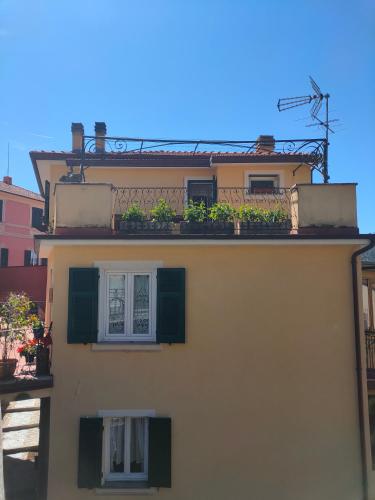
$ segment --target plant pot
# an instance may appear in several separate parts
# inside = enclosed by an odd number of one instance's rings
[[[180,223],[180,230],[181,234],[222,234],[229,235],[234,233],[234,222],[207,221],[203,222],[192,222],[184,221]]]
[[[288,234],[291,229],[291,220],[287,220],[282,222],[255,222],[253,221],[239,222],[239,230],[240,234]]]
[[[37,346],[36,361],[36,375],[39,376],[44,375],[48,375],[50,374],[49,347]]]
[[[25,357],[26,363],[33,363],[35,358],[35,355],[33,354],[26,354]]]
[[[4,360],[0,360],[0,380],[4,380],[12,378],[14,374],[17,364],[17,359],[8,359]]]
[[[33,327],[33,331],[34,337],[35,339],[39,339],[43,337],[44,333],[44,327],[42,326],[38,326],[40,327]]]
[[[119,228],[120,232],[127,234],[142,234],[165,233],[171,233],[173,228],[173,222],[143,221],[120,221]]]

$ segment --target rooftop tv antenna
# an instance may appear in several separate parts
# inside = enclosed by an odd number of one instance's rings
[[[323,94],[320,88],[310,75],[310,82],[313,92],[309,95],[285,98],[278,99],[277,107],[280,112],[293,108],[313,103],[310,112],[313,123],[307,126],[322,126],[325,130],[325,137],[324,154],[322,174],[323,174],[324,183],[328,183],[329,179],[328,170],[328,156],[329,134],[330,132],[334,133],[330,125],[333,122],[338,120],[329,120],[329,100],[330,96],[328,93]],[[321,120],[318,115],[322,107],[323,101],[325,102],[325,119]]]

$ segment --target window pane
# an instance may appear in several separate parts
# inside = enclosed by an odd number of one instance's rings
[[[109,275],[109,325],[108,332],[111,334],[124,334],[124,325],[125,317],[124,319],[125,309],[125,276],[121,275]]]
[[[205,183],[200,182],[188,181],[188,201],[192,200],[194,202],[199,202],[203,201],[206,207],[210,207],[213,203],[214,194],[213,189],[213,181]]]
[[[119,473],[124,471],[124,450],[125,428],[125,418],[123,417],[119,418],[111,418],[110,431],[110,472]]]
[[[147,275],[134,275],[134,290],[133,313],[133,334],[149,334],[149,325],[150,321],[149,314],[149,296],[150,292],[149,279],[150,277]]]
[[[140,473],[144,472],[144,466],[145,434],[145,418],[131,418],[131,435],[130,458],[130,473]]]
[[[369,303],[368,290],[368,286],[367,282],[364,282],[362,286],[363,304],[364,322],[365,326],[365,330],[368,330],[370,325],[369,324]]]

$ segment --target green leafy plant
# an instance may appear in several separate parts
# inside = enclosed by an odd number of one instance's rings
[[[249,205],[242,205],[238,210],[238,218],[239,218],[241,222],[265,222],[266,220],[266,210],[261,208],[256,207]]]
[[[277,208],[277,209],[270,210],[270,214],[271,222],[280,223],[287,221],[289,219],[289,215],[288,214],[285,210],[281,208]]]
[[[143,211],[138,203],[133,203],[133,204],[129,206],[127,210],[122,214],[122,219],[123,221],[134,222],[140,222],[144,220],[145,220],[146,216],[145,212]]]
[[[280,208],[272,209],[267,209],[256,207],[249,205],[241,205],[238,211],[238,217],[241,222],[255,222],[274,223],[278,223],[285,222],[288,218],[288,213],[284,210]]]
[[[33,305],[26,293],[17,293],[11,292],[4,303],[0,305],[0,323],[1,345],[1,354],[2,360],[7,360],[12,351],[13,345],[15,341],[20,341],[25,340],[26,330],[32,326],[33,322],[33,318],[30,312]]]
[[[195,202],[190,199],[188,205],[184,210],[184,220],[190,222],[196,222],[200,223],[204,222],[207,218],[207,207],[203,201],[199,202]]]
[[[236,215],[236,209],[228,203],[224,202],[218,202],[213,205],[209,210],[208,216],[212,221],[221,222],[232,222]]]
[[[171,222],[174,217],[176,216],[176,212],[175,212],[164,198],[160,198],[154,208],[150,210],[151,217],[154,222]]]

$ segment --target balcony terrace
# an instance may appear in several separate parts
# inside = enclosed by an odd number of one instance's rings
[[[253,237],[257,235],[300,234],[318,234],[348,236],[358,233],[356,217],[355,184],[309,184],[297,185],[290,188],[266,188],[259,191],[241,187],[227,187],[223,188],[207,182],[189,193],[189,187],[116,187],[108,183],[62,183],[55,184],[52,234],[59,235],[129,235],[188,237],[190,235],[224,235],[234,237]],[[195,208],[201,207],[196,221],[188,220],[186,209],[192,201]],[[156,214],[155,209],[161,204],[161,209]]]

